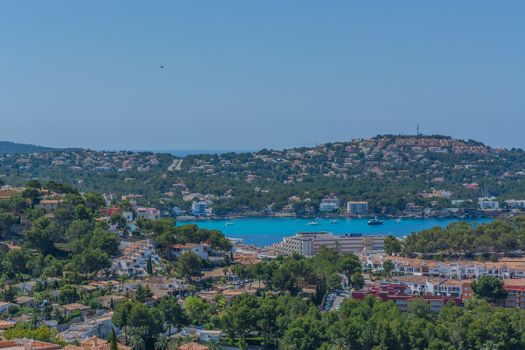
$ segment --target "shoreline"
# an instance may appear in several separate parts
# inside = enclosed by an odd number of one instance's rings
[[[227,220],[242,219],[265,218],[276,218],[309,219],[313,220],[318,219],[371,219],[376,217],[380,219],[394,220],[399,219],[454,219],[463,220],[468,219],[468,220],[480,218],[481,219],[496,219],[505,216],[504,213],[490,213],[495,215],[465,216],[452,215],[446,216],[402,215],[398,216],[392,215],[326,215],[310,215],[306,216],[298,215],[252,214],[243,215],[239,214],[233,215],[198,217],[200,216],[176,216],[176,222],[197,221],[214,221]]]
[[[399,220],[393,219],[384,220],[384,225],[369,225],[367,218],[342,218],[338,220],[325,218],[314,221],[308,218],[300,218],[288,217],[284,218],[272,217],[243,217],[238,219],[212,218],[190,221],[178,221],[175,226],[194,225],[204,229],[219,230],[226,236],[230,238],[241,238],[247,244],[263,247],[282,241],[285,237],[292,236],[299,232],[330,232],[334,234],[341,234],[358,233],[368,235],[372,234],[391,235],[398,237],[406,236],[411,233],[434,228],[439,226],[443,228],[452,223],[463,221],[456,218],[418,218],[412,217]],[[493,221],[489,218],[466,218],[462,220],[473,226],[484,224]]]

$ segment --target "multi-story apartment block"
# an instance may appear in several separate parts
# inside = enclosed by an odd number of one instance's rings
[[[478,199],[478,204],[480,209],[483,210],[495,210],[499,209],[499,202],[493,197],[483,197]]]
[[[323,198],[319,206],[319,211],[322,212],[334,212],[338,210],[339,208],[340,203],[338,198],[333,196],[328,196],[324,198]]]
[[[356,215],[364,215],[368,214],[369,209],[368,202],[366,201],[351,201],[347,202],[347,211],[349,214]]]
[[[195,216],[205,216],[209,215],[209,212],[208,203],[204,201],[194,201],[192,204],[192,214]]]
[[[525,200],[521,200],[509,199],[511,200],[506,200],[505,202],[507,205],[509,209],[518,210],[520,210],[525,209]]]
[[[160,218],[160,212],[157,208],[138,207],[136,210],[137,218],[149,219],[150,220],[155,220]]]
[[[449,302],[453,302],[457,305],[461,305],[461,299],[457,297],[438,295],[421,295],[419,294],[415,295],[411,294],[409,288],[404,285],[386,283],[388,284],[372,285],[360,291],[356,291],[352,293],[352,298],[362,300],[367,296],[372,296],[385,301],[392,301],[397,306],[400,311],[407,311],[409,303],[417,298],[425,301],[429,303],[430,309],[434,312],[439,312],[443,306],[447,305]]]
[[[497,277],[501,279],[514,278],[525,278],[525,260],[521,259],[513,259],[509,258],[505,260],[497,262],[480,262],[469,260],[462,260],[451,262],[441,262],[433,260],[404,258],[405,257],[384,257],[380,255],[373,256],[363,256],[362,259],[365,266],[374,270],[381,270],[383,262],[388,259],[394,263],[394,273],[405,275],[428,276],[439,277],[458,280],[465,279],[477,279],[485,275]]]
[[[507,307],[515,307],[525,309],[525,279],[509,279],[504,281],[504,288],[507,293],[507,297],[504,301],[504,305]]]
[[[282,242],[273,245],[271,249],[278,253],[289,255],[296,253],[305,256],[314,256],[322,247],[331,248],[343,253],[366,251],[380,251],[384,249],[384,242],[385,236],[381,235],[348,234],[336,235],[326,232],[301,232],[293,236],[284,238]]]
[[[412,295],[426,295],[445,296],[449,297],[460,298],[463,300],[467,300],[472,298],[471,280],[462,280],[450,279],[435,277],[416,276],[412,275],[413,276],[401,276],[392,278],[393,282],[407,287],[408,293]]]

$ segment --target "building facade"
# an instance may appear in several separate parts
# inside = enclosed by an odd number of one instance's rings
[[[328,213],[337,211],[339,209],[339,205],[340,203],[338,197],[329,196],[324,198],[323,198],[319,206],[319,211]]]
[[[322,247],[334,249],[341,253],[347,253],[365,251],[380,251],[384,249],[384,242],[385,236],[381,235],[373,235],[351,234],[336,235],[326,232],[302,232],[290,237],[284,238],[282,242],[273,245],[271,249],[278,253],[287,255],[298,254],[309,257],[315,255]]]
[[[484,198],[479,198],[478,201],[479,208],[482,210],[495,210],[499,209],[499,202],[493,197],[482,197]]]
[[[149,219],[150,220],[155,220],[160,218],[160,212],[157,208],[153,208],[140,207],[136,209],[137,218]]]
[[[446,262],[442,262],[434,260],[412,258],[407,258],[396,256],[368,255],[363,255],[362,258],[364,267],[377,271],[381,271],[383,267],[383,262],[389,260],[393,262],[394,266],[393,272],[400,275],[404,275],[427,276],[461,280],[464,279],[478,279],[484,275],[496,277],[502,279],[514,279],[525,278],[525,260],[508,258],[504,260],[496,262],[481,262],[469,260],[463,260]]]
[[[368,214],[369,209],[368,202],[366,201],[351,201],[347,202],[347,211],[349,214],[356,215],[364,215]]]
[[[205,216],[209,215],[208,204],[207,202],[203,201],[196,201],[192,203],[192,214],[195,216]]]
[[[192,252],[201,258],[207,260],[209,257],[209,247],[204,244],[188,243],[186,244],[173,244],[170,246],[172,255],[178,257],[184,253],[188,252]]]
[[[140,240],[142,241],[131,242],[125,242],[121,244],[121,255],[113,260],[112,269],[115,273],[121,276],[147,276],[147,265],[149,260],[154,265],[160,265],[160,257],[156,254],[154,246],[150,240]]]

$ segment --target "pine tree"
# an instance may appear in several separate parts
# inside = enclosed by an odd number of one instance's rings
[[[112,331],[110,339],[110,350],[118,350],[118,347],[116,334],[114,328],[112,328]]]
[[[148,258],[147,263],[147,272],[149,275],[153,275],[153,268],[151,258]]]

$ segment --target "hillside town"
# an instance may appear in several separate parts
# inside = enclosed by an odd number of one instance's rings
[[[504,229],[505,221],[498,221],[472,228],[482,243],[485,232],[501,243],[477,258],[463,246],[464,256],[441,245],[443,252],[429,246],[423,251],[415,251],[412,238],[401,239],[383,235],[337,234],[326,232],[300,232],[268,247],[258,247],[225,237],[220,231],[200,229],[195,225],[176,224],[173,218],[164,216],[159,208],[139,206],[140,195],[102,195],[95,193],[79,193],[71,186],[55,182],[43,184],[33,179],[21,187],[3,186],[0,201],[1,255],[0,324],[0,349],[101,349],[140,350],[145,348],[209,349],[225,346],[242,349],[248,340],[252,346],[277,346],[275,338],[257,338],[263,331],[259,325],[245,326],[243,319],[257,303],[274,302],[272,298],[298,298],[321,314],[339,311],[348,302],[373,299],[393,303],[399,312],[410,312],[413,303],[424,302],[433,314],[453,305],[461,309],[473,300],[484,299],[503,308],[525,310],[522,294],[525,290],[525,242],[511,237],[525,225],[522,217],[511,218],[512,225]],[[351,201],[345,206],[352,215],[367,215],[367,201]],[[333,197],[321,203],[325,211],[337,203]],[[434,231],[415,233],[418,244]],[[480,210],[500,210],[480,200]],[[496,283],[489,293],[480,286],[484,283]],[[457,228],[460,223],[443,229],[441,236]],[[193,210],[205,213],[208,209],[195,204]],[[437,253],[444,254],[439,260],[430,258]]]
[[[34,177],[73,183],[84,191],[101,190],[117,198],[124,196],[138,201],[140,205],[158,207],[162,215],[195,216],[200,217],[238,215],[251,216],[380,215],[402,217],[459,217],[498,216],[503,212],[522,211],[525,204],[521,189],[525,173],[525,158],[519,151],[487,147],[479,142],[458,140],[443,136],[398,136],[386,135],[373,138],[323,144],[318,146],[279,150],[263,150],[251,153],[228,153],[179,157],[164,153],[138,152],[107,152],[80,149],[46,151],[35,153],[0,153],[0,178],[16,186]],[[362,207],[355,204],[363,201]]]

